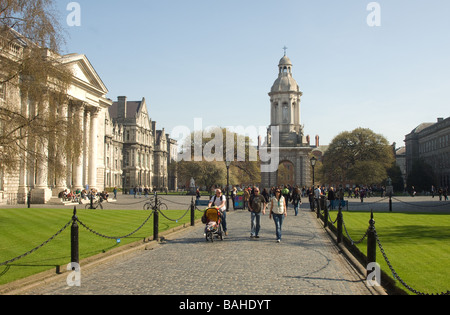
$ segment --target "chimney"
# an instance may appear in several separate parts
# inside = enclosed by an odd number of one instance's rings
[[[445,120],[443,119],[445,118],[438,118],[437,121],[439,123]]]
[[[118,99],[118,105],[117,114],[117,118],[121,119],[125,119],[126,118],[127,108],[127,97],[125,96],[119,96]]]
[[[306,140],[309,147],[310,144],[310,135],[307,135]]]
[[[316,147],[319,147],[319,137],[317,134],[315,140],[316,138]]]

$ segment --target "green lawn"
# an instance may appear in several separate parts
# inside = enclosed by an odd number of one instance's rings
[[[374,213],[376,230],[379,238],[389,260],[399,276],[412,288],[423,293],[440,293],[450,291],[450,270],[448,266],[450,262],[450,214],[385,213]],[[357,241],[363,236],[369,225],[370,213],[364,212],[349,212],[343,211],[344,221],[352,239]],[[377,261],[388,275],[392,275],[377,245]],[[367,253],[367,241],[356,246],[365,254]],[[336,212],[332,212],[331,217],[334,222],[336,216]],[[404,286],[397,281],[399,287],[409,292]]]
[[[72,219],[73,209],[0,209],[0,264],[27,252],[44,242],[56,233]],[[8,265],[0,267],[0,285],[38,273],[46,270],[53,269],[58,265],[65,267],[71,261],[70,234],[70,225],[67,229],[47,244],[31,254]],[[80,221],[92,229],[106,236],[117,237],[126,235],[136,230],[150,215],[150,211],[124,210],[78,210],[77,214]],[[121,239],[120,244],[116,241],[97,236],[79,224],[80,260],[127,244],[132,243],[153,235],[153,216],[138,232],[127,238]],[[159,232],[190,222],[190,212],[185,217],[178,222],[171,221],[159,215]],[[167,217],[173,220],[179,219],[186,211],[171,210],[163,212]],[[203,213],[196,211],[196,218],[200,218]]]

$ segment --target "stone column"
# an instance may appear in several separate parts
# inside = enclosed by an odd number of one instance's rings
[[[74,157],[73,162],[74,167],[73,174],[73,190],[83,189],[83,150],[84,146],[82,142],[81,144],[82,150],[78,157]],[[84,128],[84,105],[80,103],[74,106],[74,116],[75,122],[81,134]],[[83,137],[79,135],[76,135],[73,140],[75,141],[79,141],[83,142]]]
[[[46,204],[50,200],[52,196],[52,192],[48,185],[48,146],[49,140],[42,135],[35,144],[36,154],[36,177],[35,179],[36,183],[34,188],[31,193],[32,203],[41,204]],[[37,108],[37,113],[43,112],[48,109],[48,104],[43,103],[42,108]]]
[[[88,181],[89,185],[89,188],[97,188],[97,162],[98,140],[98,136],[99,120],[98,122],[100,112],[100,108],[96,108],[91,111],[90,128],[90,143],[89,150],[90,148],[89,157],[89,177]]]
[[[85,110],[84,125],[84,132],[83,139],[84,137],[83,158],[83,185],[86,185],[85,186],[89,184],[88,177],[89,179],[89,163],[90,149],[89,151],[90,145],[90,133],[91,127],[90,129],[91,114],[89,110]]]
[[[57,150],[57,155],[58,163],[65,169],[63,170],[67,170],[67,150],[63,147],[59,147],[55,149]],[[54,195],[56,195],[60,192],[68,188],[67,177],[67,176],[62,175],[56,179],[56,186],[55,190]],[[68,103],[63,103],[65,104],[60,105],[60,109],[59,114],[61,120],[67,122],[68,122]],[[64,173],[67,174],[67,171]]]

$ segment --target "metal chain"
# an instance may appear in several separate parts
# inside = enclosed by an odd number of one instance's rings
[[[183,215],[178,219],[174,220],[169,218],[159,209],[157,209],[159,212],[161,214],[168,220],[170,221],[177,222],[184,218],[190,210],[190,205],[189,207]]]
[[[138,232],[149,220],[153,214],[153,211],[152,211],[146,220],[134,231],[124,236],[119,237],[115,237],[107,236],[96,231],[92,229],[78,219],[77,220],[80,224],[81,225],[89,231],[98,236],[108,239],[114,239],[116,240],[126,238]]]
[[[366,238],[368,234],[368,229],[365,234],[360,240],[355,242],[350,236],[347,230],[346,225],[344,220],[343,219],[343,224],[345,232],[346,232],[347,236],[351,242],[352,245],[361,243]]]
[[[420,295],[431,295],[419,291],[414,289],[405,282],[398,274],[392,266],[387,256],[383,247],[376,231],[375,229],[375,237],[381,252],[394,278],[398,280],[404,287],[415,294]],[[434,295],[450,295],[450,290],[445,293],[444,292],[437,294],[431,294]]]
[[[0,263],[0,266],[3,266],[9,264],[18,260],[36,251],[44,246],[54,239],[66,229],[70,226],[73,221],[73,219],[71,219],[68,223],[55,234],[43,243],[29,251],[17,257],[7,261]]]

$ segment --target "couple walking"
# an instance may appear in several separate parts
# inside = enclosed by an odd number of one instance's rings
[[[249,204],[249,210],[251,213],[251,238],[259,238],[261,215],[265,215],[265,211],[267,205],[265,197],[261,195],[259,189],[255,187],[254,194],[250,197]],[[286,202],[285,198],[281,194],[281,190],[276,188],[275,196],[271,198],[269,202],[270,206],[269,220],[273,218],[275,223],[276,233],[277,242],[280,243],[282,235],[282,226],[284,219],[287,215],[287,211]]]

